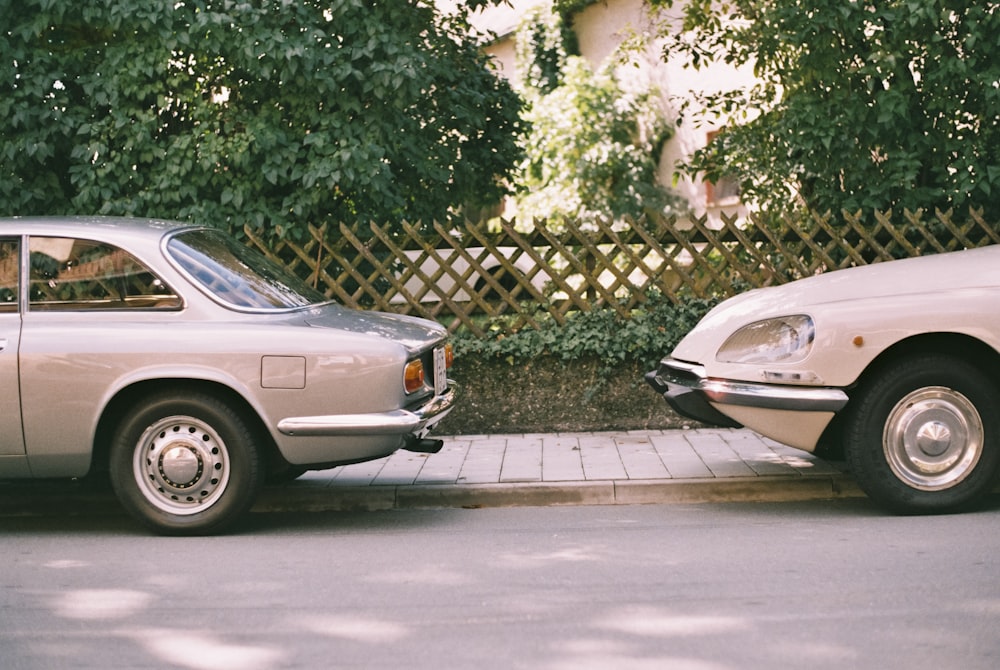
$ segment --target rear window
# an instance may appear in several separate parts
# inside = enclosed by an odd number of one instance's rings
[[[222,232],[208,229],[200,229],[177,234],[168,241],[167,250],[172,258],[192,279],[220,301],[236,308],[258,310],[275,310],[299,308],[329,301],[323,294],[283,268]]]

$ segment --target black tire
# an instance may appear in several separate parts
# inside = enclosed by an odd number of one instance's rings
[[[502,268],[497,268],[492,271],[493,278],[508,294],[512,294],[520,284],[519,278]],[[502,300],[501,293],[488,284],[487,279],[481,278],[475,283],[475,289],[487,302],[497,302]],[[519,299],[525,299],[526,293],[522,293]]]
[[[310,468],[286,464],[281,466],[269,468],[265,478],[265,484],[280,484],[292,482],[308,472]]]
[[[110,476],[115,493],[127,511],[153,530],[166,535],[201,535],[221,532],[246,513],[254,501],[262,484],[261,452],[256,439],[246,420],[228,404],[209,394],[195,393],[181,397],[174,393],[161,393],[146,399],[123,419],[113,439],[110,456]]]
[[[1000,421],[997,416],[998,388],[982,370],[964,360],[943,355],[926,354],[910,356],[877,369],[852,395],[845,422],[844,447],[848,464],[859,486],[877,503],[897,513],[942,513],[962,510],[979,502],[995,482],[1000,461]]]

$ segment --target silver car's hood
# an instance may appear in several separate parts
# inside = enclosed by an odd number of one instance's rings
[[[359,334],[375,336],[401,343],[409,349],[414,351],[423,349],[447,336],[447,330],[435,322],[415,317],[372,311],[355,310],[334,304],[327,304],[309,311],[303,321],[313,327],[334,329]]]

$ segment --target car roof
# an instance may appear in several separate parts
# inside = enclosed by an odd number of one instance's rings
[[[29,234],[39,234],[68,237],[86,237],[100,231],[99,237],[111,239],[159,239],[169,232],[206,227],[195,224],[159,219],[99,216],[32,216],[28,217],[18,217],[0,218],[0,236],[11,236]]]

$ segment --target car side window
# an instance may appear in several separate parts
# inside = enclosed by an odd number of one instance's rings
[[[31,310],[57,310],[61,311],[103,309],[176,309],[182,306],[181,300],[170,287],[128,252],[108,244],[79,239],[33,236],[29,240],[30,264],[29,303]]]
[[[0,313],[7,312],[16,312],[18,308],[19,245],[17,239],[0,239]]]

